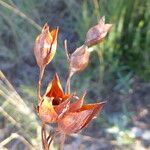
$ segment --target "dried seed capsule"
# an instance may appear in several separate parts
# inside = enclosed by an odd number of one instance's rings
[[[72,73],[84,70],[87,66],[89,61],[90,52],[88,51],[88,47],[86,45],[82,45],[82,46],[78,48],[71,54],[70,61],[70,70]]]
[[[112,25],[113,24],[105,24],[105,17],[102,17],[97,25],[94,26],[89,29],[86,35],[85,44],[86,45],[89,47],[90,47],[97,44],[103,40],[107,34],[110,29],[111,29]]]
[[[34,53],[38,66],[41,68],[45,66],[50,63],[50,62],[53,58],[55,54],[57,46],[57,42],[58,28],[57,29],[53,29],[50,33],[49,31],[49,27],[47,23],[46,23],[43,28],[41,34],[38,36],[37,36],[34,47]]]

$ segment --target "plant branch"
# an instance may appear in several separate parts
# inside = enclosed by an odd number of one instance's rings
[[[70,85],[71,83],[71,79],[73,75],[73,74],[70,70],[69,72],[69,76],[68,76],[65,88],[65,93],[70,94],[71,89]]]
[[[40,71],[38,83],[37,88],[37,96],[38,102],[41,102],[42,99],[41,94],[41,89],[42,81],[44,73],[45,67],[40,67]]]
[[[70,61],[70,57],[68,52],[67,41],[66,39],[64,42],[65,53],[67,58],[68,64]]]
[[[71,78],[73,74],[70,70],[70,57],[68,52],[67,41],[66,39],[64,42],[64,44],[65,52],[67,60],[69,64],[69,76],[68,76],[65,88],[65,93],[70,94],[70,86]]]
[[[41,132],[42,142],[43,150],[49,150],[48,146],[48,142],[46,136],[46,130],[45,126],[46,128],[45,123],[42,122]]]

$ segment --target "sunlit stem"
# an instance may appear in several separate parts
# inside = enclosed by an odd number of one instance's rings
[[[44,73],[45,67],[40,67],[40,71],[38,83],[37,90],[37,98],[39,102],[42,100],[41,95],[41,88],[42,80]]]
[[[70,83],[71,85],[71,79],[74,73],[70,71],[69,70],[69,75],[66,83],[65,92],[68,94],[70,94],[71,88]]]
[[[72,75],[73,77],[74,72],[71,71],[71,68],[69,68],[69,75],[67,80],[65,89],[65,93],[70,94],[71,86],[70,88],[71,79]],[[65,52],[67,60],[70,66],[70,56],[68,52],[67,41],[66,39],[64,42],[64,44]]]
[[[67,45],[67,40],[65,40],[64,43],[65,52],[68,63],[70,62],[70,58]]]
[[[51,145],[51,144],[55,137],[59,132],[55,131],[52,135],[51,132],[47,139],[48,143],[48,149]]]
[[[42,143],[42,147],[44,150],[44,143],[43,130],[43,124],[41,128],[41,133]]]

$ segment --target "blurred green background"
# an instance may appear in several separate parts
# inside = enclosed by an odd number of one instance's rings
[[[68,67],[64,51],[63,41],[67,38],[68,42],[69,52],[71,53],[78,47],[82,45],[85,39],[85,35],[89,28],[97,23],[100,17],[106,16],[106,23],[110,23],[114,24],[112,29],[109,33],[104,42],[94,47],[88,68],[83,72],[75,76],[72,81],[72,91],[76,91],[79,95],[87,90],[86,102],[95,102],[101,100],[107,100],[108,102],[101,115],[91,124],[89,128],[83,131],[83,135],[88,135],[95,138],[104,139],[103,145],[108,149],[135,149],[137,146],[145,149],[150,146],[150,124],[150,105],[149,101],[150,97],[150,34],[150,1],[148,0],[70,0],[19,0],[0,0],[0,70],[4,73],[7,78],[13,85],[19,94],[23,99],[24,103],[23,105],[20,98],[12,96],[14,92],[9,86],[4,76],[1,75],[0,97],[1,127],[2,131],[7,124],[8,129],[15,128],[13,132],[16,132],[24,137],[34,145],[38,145],[38,134],[36,142],[35,138],[35,129],[39,122],[35,115],[33,106],[37,104],[36,97],[36,85],[38,78],[38,70],[33,53],[33,47],[35,38],[40,32],[42,26],[47,22],[51,28],[59,26],[60,28],[57,53],[54,60],[47,68],[43,85],[43,90],[51,79],[54,73],[58,72],[64,86],[67,76],[67,69]],[[18,108],[14,111],[12,107],[17,105],[10,102],[10,96],[13,101],[18,100],[19,106],[25,105],[24,107],[32,112],[31,122],[36,122],[37,124],[27,128],[27,119],[28,113],[22,114]],[[18,130],[17,126],[8,119],[9,115],[24,128]],[[3,140],[12,133],[9,132],[0,139]],[[24,134],[19,131],[25,128]],[[17,121],[16,114],[20,114]],[[146,139],[145,137],[142,133],[147,134]],[[11,147],[8,143],[6,147]]]

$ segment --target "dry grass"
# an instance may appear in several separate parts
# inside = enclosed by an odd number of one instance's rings
[[[2,72],[0,72],[0,115],[5,117],[6,121],[7,119],[8,121],[7,127],[8,125],[14,126],[12,127],[16,129],[10,133],[12,134],[10,135],[4,139],[3,140],[0,144],[0,148],[4,147],[6,145],[11,141],[14,139],[18,139],[22,141],[29,149],[32,149],[34,147],[39,147],[40,139],[40,128],[38,120],[37,121],[36,116],[33,109],[27,105],[26,100],[23,100],[18,94],[10,83],[6,78]]]

